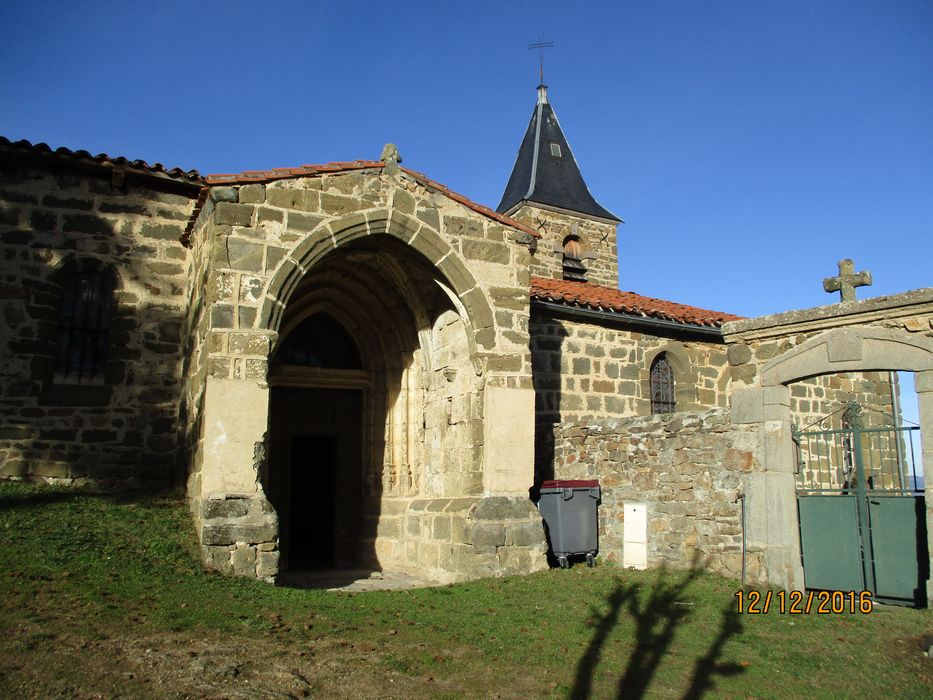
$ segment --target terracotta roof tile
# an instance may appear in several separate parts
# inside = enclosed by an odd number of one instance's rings
[[[44,143],[33,144],[26,140],[12,141],[0,135],[0,147],[6,147],[12,150],[40,155],[53,155],[101,165],[115,165],[120,167],[156,175],[160,175],[193,184],[201,184],[201,177],[197,170],[184,170],[178,167],[167,168],[161,163],[150,164],[140,159],[133,160],[120,156],[110,156],[104,153],[93,155],[85,150],[73,151],[65,147],[54,149]]]
[[[708,310],[619,290],[613,288],[589,283],[536,277],[531,277],[531,298],[537,300],[617,313],[625,315],[654,318],[694,325],[721,327],[723,323],[743,318],[732,314]]]

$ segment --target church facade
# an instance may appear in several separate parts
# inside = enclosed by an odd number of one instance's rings
[[[793,415],[829,408],[828,385],[806,372],[792,376],[809,389],[766,392],[788,415],[774,420],[755,407],[766,365],[827,329],[817,323],[791,331],[749,331],[737,316],[619,291],[616,228],[621,221],[591,196],[542,86],[509,183],[497,210],[479,205],[403,165],[393,145],[379,159],[209,176],[136,161],[0,140],[0,203],[3,419],[0,429],[0,471],[3,477],[131,487],[185,487],[206,566],[219,570],[271,580],[280,572],[318,566],[368,566],[415,571],[442,581],[536,571],[547,566],[545,533],[533,499],[543,479],[599,476],[605,488],[600,520],[601,549],[608,558],[627,563],[624,551],[644,551],[647,562],[687,565],[691,556],[726,574],[745,573],[748,545],[740,500],[754,494],[773,519],[756,536],[750,579],[802,588],[798,545],[793,544],[793,466],[776,465],[767,430],[788,429]],[[884,366],[843,364],[870,383],[847,389],[893,408],[896,398]],[[647,503],[649,523],[640,541],[624,529],[626,502]],[[897,316],[922,327],[930,312],[926,300]],[[913,358],[910,370],[926,373],[924,359]]]

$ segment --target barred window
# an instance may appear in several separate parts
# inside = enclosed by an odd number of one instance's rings
[[[674,412],[675,404],[674,379],[672,367],[665,354],[661,354],[653,361],[650,372],[651,414],[657,414],[670,413]]]
[[[77,273],[67,280],[63,288],[56,361],[56,379],[78,382],[102,379],[105,366],[113,300],[113,282],[111,276],[101,272]]]

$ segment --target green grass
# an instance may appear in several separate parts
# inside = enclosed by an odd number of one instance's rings
[[[192,524],[183,503],[175,497],[101,494],[3,482],[0,493],[0,632],[0,696],[167,697],[363,696],[372,697],[515,697],[536,694],[548,697],[702,697],[930,697],[933,692],[933,661],[921,655],[922,644],[933,641],[932,612],[882,606],[869,615],[739,615],[734,611],[737,582],[697,572],[660,571],[631,572],[607,565],[401,592],[339,593],[286,589],[204,572],[198,561]]]

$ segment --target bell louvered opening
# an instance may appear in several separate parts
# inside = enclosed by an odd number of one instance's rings
[[[570,236],[563,242],[563,278],[567,280],[587,282],[587,269],[583,262],[583,247],[578,236]]]

